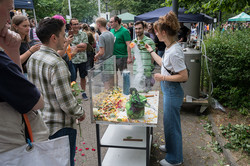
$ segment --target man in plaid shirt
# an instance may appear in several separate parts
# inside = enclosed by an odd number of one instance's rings
[[[76,136],[75,124],[76,118],[80,121],[85,120],[85,113],[83,109],[77,102],[76,98],[73,96],[70,84],[70,74],[67,65],[63,59],[57,53],[58,50],[62,50],[64,45],[65,39],[65,26],[62,20],[52,18],[48,18],[41,21],[37,30],[37,34],[39,38],[43,44],[39,50],[31,56],[27,64],[28,74],[28,79],[37,86],[44,98],[45,104],[44,108],[41,110],[43,118],[50,131],[50,139],[51,139],[65,135],[69,136],[71,151],[71,165],[74,165],[74,161]]]

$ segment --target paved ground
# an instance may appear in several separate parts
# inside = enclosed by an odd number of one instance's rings
[[[210,146],[209,147],[212,138],[206,133],[202,125],[203,121],[201,117],[196,115],[194,107],[190,106],[188,107],[184,107],[181,111],[181,117],[183,140],[183,144],[184,162],[183,166],[216,166],[225,165],[224,158],[222,154],[218,154],[214,152]],[[91,122],[90,118],[90,114],[89,101],[84,101],[83,106],[86,111],[87,118],[81,123],[82,137],[80,136],[79,129],[78,131],[76,157],[76,166],[97,166],[98,164],[97,160],[96,141],[96,135],[95,124]],[[154,128],[154,139],[152,145],[153,145],[151,153],[151,166],[158,166],[160,160],[164,158],[165,154],[161,152],[158,148],[159,145],[164,143],[163,130],[163,124],[162,115],[163,117],[162,95],[160,95],[159,112],[158,126]],[[106,126],[101,125],[101,137],[105,130]],[[105,148],[102,148],[102,157],[104,157],[106,150]],[[160,90],[159,82],[153,87]]]

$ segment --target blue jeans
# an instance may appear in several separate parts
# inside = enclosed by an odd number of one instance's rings
[[[59,138],[58,137],[69,135],[67,136],[69,136],[70,150],[70,162],[71,166],[72,166],[76,165],[74,163],[75,152],[76,146],[76,142],[77,130],[72,128],[63,128],[59,130],[54,134],[50,136],[49,135],[49,139]]]
[[[167,152],[165,158],[165,160],[171,164],[177,164],[183,162],[183,158],[182,139],[181,125],[180,116],[180,111],[184,96],[183,90],[182,89],[180,83],[176,82],[161,81],[161,87],[163,94],[163,108],[164,118],[163,116],[165,139],[165,144]]]
[[[71,82],[76,81],[76,73],[74,65],[72,62],[73,61],[69,61],[68,65],[70,73],[71,73]]]

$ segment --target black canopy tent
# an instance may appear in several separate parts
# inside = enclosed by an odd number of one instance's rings
[[[213,18],[205,14],[201,13],[194,14],[190,13],[185,13],[186,9],[182,8],[179,8],[178,13],[178,20],[181,22],[186,22],[191,23],[198,22],[213,23]],[[135,16],[135,22],[138,21],[154,22],[158,20],[160,16],[164,16],[165,15],[170,11],[172,10],[172,7],[163,7],[150,12],[145,13],[137,16]]]
[[[36,14],[35,15],[35,10],[33,2],[33,0],[14,0],[14,5],[16,9],[28,9],[33,10],[35,22],[37,23]]]

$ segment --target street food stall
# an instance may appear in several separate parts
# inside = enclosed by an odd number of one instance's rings
[[[109,57],[110,58],[95,65],[93,69],[89,70],[88,76],[90,95],[90,106],[91,122],[96,124],[97,147],[98,157],[98,165],[109,166],[125,166],[129,165],[133,166],[149,166],[150,156],[150,149],[153,136],[153,127],[156,127],[158,120],[159,91],[146,89],[148,90],[138,88],[134,83],[138,79],[133,72],[132,66],[128,66],[128,69],[121,74],[120,71],[116,71],[116,56]],[[108,149],[103,160],[101,158],[101,147],[108,147]],[[100,127],[103,125],[109,125],[101,138],[100,134]],[[141,79],[140,82],[141,83],[146,80]]]

